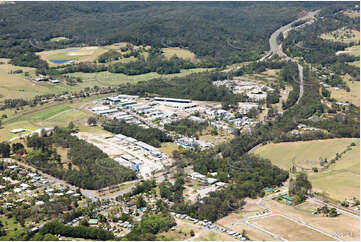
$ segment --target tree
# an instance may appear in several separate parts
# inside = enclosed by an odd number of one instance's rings
[[[142,195],[140,195],[139,197],[138,195],[136,202],[136,206],[138,209],[141,208],[146,207],[147,204]]]
[[[308,179],[306,174],[302,172],[296,175],[296,179],[295,180],[291,179],[290,181],[289,192],[290,195],[295,195],[299,196],[300,200],[300,202],[304,201],[306,197],[306,195],[312,188],[312,186]]]
[[[97,123],[97,119],[94,117],[89,117],[88,120],[88,125],[93,126],[95,126]]]
[[[48,233],[49,234],[45,234],[42,240],[45,241],[58,241],[59,240],[57,236],[53,235]]]
[[[0,143],[0,155],[4,158],[8,158],[10,154],[10,146],[7,142],[4,142]]]

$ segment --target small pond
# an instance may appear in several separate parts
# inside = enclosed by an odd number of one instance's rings
[[[67,49],[64,49],[64,51],[78,51],[81,49],[77,48],[71,48]]]
[[[51,63],[58,64],[64,64],[73,62],[73,60],[50,60]]]

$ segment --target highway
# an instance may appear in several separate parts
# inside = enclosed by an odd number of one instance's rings
[[[269,39],[270,51],[264,56],[260,59],[257,61],[264,61],[271,58],[275,55],[277,55],[284,58],[289,61],[295,62],[298,66],[299,78],[300,89],[298,98],[296,102],[296,104],[298,104],[302,98],[304,93],[304,87],[303,68],[301,64],[299,64],[297,60],[289,57],[283,52],[281,43],[277,43],[277,39],[278,37],[281,33],[285,33],[291,30],[292,29],[300,28],[306,25],[313,20],[315,16],[319,11],[318,9],[317,11],[309,12],[304,16],[298,19],[297,19],[290,23],[281,27],[278,29],[273,33],[272,34]],[[306,20],[309,19],[311,20],[301,25],[296,27],[292,27],[293,24],[299,21]]]

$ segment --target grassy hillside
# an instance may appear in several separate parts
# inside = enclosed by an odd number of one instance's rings
[[[344,138],[346,139],[315,140],[314,141],[298,142],[290,142],[271,144],[266,145],[261,147],[254,151],[254,153],[271,160],[273,164],[287,170],[292,167],[292,161],[295,160],[296,164],[304,164],[308,161],[313,161],[314,164],[318,164],[320,157],[330,160],[336,156],[336,153],[341,153],[349,145],[357,139],[350,139]]]
[[[360,200],[360,151],[359,140],[358,145],[351,148],[353,149],[345,154],[345,155],[326,171],[318,173],[310,174],[309,178],[314,188],[315,188],[321,191],[326,191],[330,197],[338,200],[342,201],[346,198],[356,197]]]
[[[336,153],[340,153],[346,149],[351,143],[356,143],[356,146],[352,146],[352,150],[348,151],[338,160],[326,170],[316,173],[308,171],[309,178],[315,191],[326,191],[331,198],[341,200],[355,196],[360,197],[359,193],[360,187],[359,177],[360,175],[360,139],[352,139],[344,138],[342,139],[318,140],[302,142],[291,142],[274,144],[270,144],[261,147],[254,151],[254,153],[271,160],[273,164],[285,169],[291,168],[293,159],[298,166],[306,168],[319,167],[320,157],[329,159],[329,161],[335,157]]]

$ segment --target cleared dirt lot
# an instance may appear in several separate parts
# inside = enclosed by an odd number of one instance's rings
[[[289,220],[279,215],[263,218],[256,220],[250,222],[259,226],[278,235],[287,240],[296,240],[317,241],[330,241],[334,239],[327,236],[321,233],[301,225],[295,222]]]
[[[232,223],[244,218],[241,214],[233,213],[217,221],[217,225],[218,224],[224,227],[240,233],[244,230],[246,231],[246,235],[252,240],[258,241],[265,240],[269,241],[274,240],[272,237],[250,226],[246,224],[239,224],[231,225]]]
[[[305,222],[322,230],[331,234],[335,234],[336,233],[345,235],[341,238],[345,240],[360,241],[360,222],[359,218],[346,215],[343,214],[337,217],[332,218],[330,217],[325,217],[318,215],[312,215],[310,211],[308,211],[304,208],[293,207],[284,205],[272,200],[265,202],[266,206],[279,213],[284,214]],[[298,239],[306,240],[308,239],[302,237]],[[305,206],[309,207],[310,205]]]

